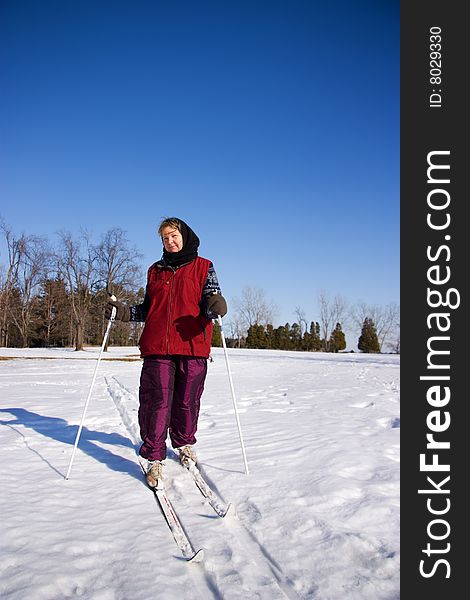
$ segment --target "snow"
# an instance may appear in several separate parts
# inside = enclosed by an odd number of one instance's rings
[[[228,350],[250,472],[246,476],[223,351],[214,348],[203,397],[196,448],[203,472],[223,501],[235,504],[237,517],[218,518],[170,449],[165,468],[168,494],[195,548],[205,548],[205,562],[192,565],[183,560],[153,495],[144,482],[136,456],[138,392],[141,363],[137,348],[110,348],[101,362],[69,480],[64,478],[99,352],[95,347],[79,352],[68,350],[1,349],[0,354],[0,462],[1,476],[0,597],[13,600],[56,600],[79,598],[98,600],[205,599],[243,600],[287,598],[325,600],[395,600],[399,598],[399,355],[332,354],[253,350]]]

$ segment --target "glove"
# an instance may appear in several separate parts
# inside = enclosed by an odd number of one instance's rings
[[[113,307],[116,307],[116,314],[115,319],[120,321],[126,322],[130,321],[130,308],[127,306],[117,301],[109,300],[105,308],[105,316],[108,321],[111,317]]]
[[[208,311],[206,312],[219,315],[222,317],[227,313],[227,306],[226,302],[224,298],[221,294],[215,293],[208,298],[206,306]]]

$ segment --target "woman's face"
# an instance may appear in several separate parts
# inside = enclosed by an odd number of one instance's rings
[[[181,232],[176,228],[170,226],[166,226],[162,231],[162,240],[165,250],[172,253],[180,251],[183,247],[183,240]]]

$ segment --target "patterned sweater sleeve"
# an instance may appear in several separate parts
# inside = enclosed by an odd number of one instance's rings
[[[135,322],[144,322],[147,316],[149,309],[150,303],[150,299],[146,289],[144,300],[141,304],[135,305],[130,307],[130,321]]]
[[[215,293],[221,294],[220,286],[218,280],[216,272],[212,263],[210,263],[207,278],[203,288],[202,296],[200,305],[202,314],[207,318],[212,319],[217,319],[218,315],[214,313],[207,308],[207,299]]]

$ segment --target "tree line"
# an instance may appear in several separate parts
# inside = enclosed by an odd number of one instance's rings
[[[304,309],[299,306],[295,308],[296,321],[277,327],[272,326],[279,308],[274,303],[268,301],[264,291],[258,288],[244,287],[240,297],[235,299],[235,314],[229,324],[231,328],[230,345],[238,347],[310,351],[337,352],[345,350],[347,346],[346,334],[344,330],[346,325],[350,331],[357,332],[357,343],[355,347],[362,352],[400,352],[399,315],[399,307],[394,303],[383,305],[369,305],[364,302],[351,305],[339,295],[331,297],[324,291],[320,292],[317,299],[319,320],[308,322]]]
[[[22,234],[18,236],[1,220],[0,227],[6,245],[6,261],[0,262],[0,347],[66,347],[73,346],[79,351],[86,344],[101,344],[106,327],[104,309],[109,293],[114,293],[120,300],[134,304],[143,301],[144,289],[137,286],[142,279],[140,263],[142,256],[129,242],[124,231],[118,227],[108,230],[97,243],[93,243],[88,232],[82,231],[75,236],[65,231],[58,233],[55,245],[42,236]],[[110,343],[124,345],[137,343],[140,333],[140,324],[133,324],[123,327],[124,323],[115,323],[110,338]]]
[[[247,348],[332,352],[335,353],[346,349],[346,338],[340,323],[336,324],[328,340],[320,336],[320,323],[312,321],[308,330],[303,332],[299,323],[287,324],[274,328],[271,323],[265,327],[261,325],[252,325],[248,330],[244,343]],[[372,319],[366,318],[364,322],[357,346],[360,351],[367,353],[377,353],[381,351],[376,328]]]
[[[0,219],[0,232],[3,236],[6,249],[5,258],[0,261],[0,347],[74,347],[79,351],[86,345],[101,345],[106,325],[104,309],[109,293],[113,293],[120,301],[133,305],[143,301],[144,288],[140,285],[143,279],[141,264],[142,254],[128,241],[126,232],[120,228],[110,228],[95,244],[86,230],[74,235],[66,231],[59,232],[54,243],[41,236],[22,234],[18,236]],[[398,307],[393,304],[385,306],[370,306],[360,303],[351,308],[339,295],[331,298],[323,291],[318,296],[318,320],[308,322],[302,307],[295,308],[296,321],[277,327],[273,326],[278,310],[274,303],[267,301],[264,289],[244,287],[239,298],[233,299],[229,319],[224,327],[227,343],[231,347],[264,348],[292,350],[338,352],[346,349],[345,323],[360,330],[357,347],[362,352],[399,351]],[[137,345],[143,324],[116,322],[111,330],[109,343],[113,345]],[[213,346],[221,346],[220,331],[216,323],[214,329]]]

